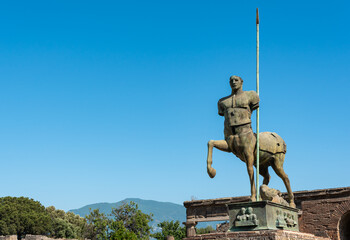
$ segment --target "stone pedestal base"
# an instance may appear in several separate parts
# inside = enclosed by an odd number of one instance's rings
[[[298,209],[286,206],[268,201],[257,201],[255,202],[239,203],[227,204],[228,209],[230,226],[229,227],[229,231],[235,232],[236,231],[267,230],[286,230],[295,231],[299,232],[298,215]]]
[[[184,238],[183,240],[331,240],[329,238],[318,237],[311,234],[296,232],[285,230],[262,230],[258,231],[238,232],[214,233],[198,235],[191,237]]]

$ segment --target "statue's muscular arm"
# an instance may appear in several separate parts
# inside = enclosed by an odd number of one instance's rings
[[[249,104],[251,111],[252,112],[258,108],[259,106],[260,98],[259,100],[259,95],[254,91],[249,91],[249,102],[250,102]]]
[[[221,104],[221,100],[222,100],[221,98],[218,102],[218,115],[223,116],[224,116],[224,109],[222,105]]]

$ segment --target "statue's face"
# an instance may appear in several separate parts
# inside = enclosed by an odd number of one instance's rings
[[[251,214],[253,211],[254,210],[250,207],[249,206],[246,212],[249,214]]]
[[[232,78],[231,76],[230,81],[230,85],[233,91],[234,90],[240,90],[238,89],[242,88],[243,81],[237,78]]]

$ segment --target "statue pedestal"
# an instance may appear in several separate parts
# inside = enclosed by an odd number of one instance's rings
[[[229,215],[229,232],[243,231],[266,230],[287,230],[299,232],[298,215],[298,209],[286,206],[268,201],[258,201],[256,202],[251,202],[239,203],[227,204],[228,211]]]
[[[217,233],[204,234],[191,237],[184,238],[183,240],[332,240],[329,238],[319,237],[312,234],[303,233],[285,230],[262,230],[258,231],[235,232]]]
[[[344,188],[323,189],[308,191],[304,191],[294,192],[295,201],[297,208],[301,210],[298,214],[298,219],[299,231],[306,233],[307,238],[301,238],[299,239],[313,239],[308,237],[315,235],[320,237],[315,239],[325,239],[329,238],[334,240],[338,240],[342,237],[345,238],[350,231],[348,226],[350,226],[350,187],[342,187]],[[229,221],[228,205],[239,203],[249,203],[249,196],[241,196],[239,197],[233,197],[210,199],[187,201],[183,203],[186,208],[186,220],[185,224],[187,231],[187,240],[193,239],[196,240],[200,239],[221,240],[230,238],[224,236],[238,236],[234,234],[244,234],[244,236],[249,236],[257,231],[235,232],[226,232],[229,227],[229,223],[220,225],[216,233],[211,233],[210,238],[203,235],[196,235],[196,223],[216,221],[222,222]],[[278,235],[281,230],[263,230],[260,232],[266,232],[271,231]],[[281,197],[288,198],[287,194],[283,193]],[[298,232],[293,233],[298,236]]]

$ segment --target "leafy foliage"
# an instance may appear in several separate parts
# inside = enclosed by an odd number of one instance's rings
[[[136,198],[127,198],[127,199],[120,201],[112,203],[99,203],[87,205],[83,207],[78,209],[74,209],[70,210],[72,212],[81,216],[85,216],[90,214],[90,209],[98,209],[104,213],[108,216],[111,214],[112,208],[116,208],[120,207],[123,203],[132,201],[138,204],[138,209],[147,214],[152,213],[153,222],[150,222],[150,225],[154,224],[155,228],[158,223],[165,221],[178,220],[182,219],[186,219],[186,210],[184,206],[179,204],[172,203],[166,202],[160,202],[151,200],[147,200]]]
[[[118,208],[113,208],[112,211],[111,216],[114,217],[115,221],[121,221],[126,229],[136,234],[137,238],[140,239],[149,239],[150,233],[151,228],[148,223],[153,220],[152,219],[152,215],[143,213],[142,211],[138,209],[138,205],[134,202],[131,201],[130,203],[126,203],[121,206]]]
[[[186,230],[184,226],[182,227],[181,228],[180,223],[177,219],[177,221],[173,222],[175,221],[168,222],[170,221],[164,221],[158,224],[157,226],[161,228],[163,230],[160,232],[158,232],[154,234],[152,234],[152,237],[158,240],[166,240],[167,238],[167,236],[172,236],[176,239],[174,240],[181,240],[186,237]]]
[[[95,240],[105,240],[109,239],[116,240],[148,240],[150,237],[150,232],[151,228],[148,224],[152,219],[152,215],[143,213],[142,211],[138,209],[138,205],[132,201],[129,203],[125,203],[121,206],[117,208],[113,208],[109,219],[104,213],[100,213],[99,208],[92,211],[90,209],[90,214],[86,218],[87,222],[90,229],[89,235],[86,237]]]
[[[204,228],[197,228],[196,231],[197,234],[204,234],[213,232],[216,230],[211,226],[210,225]]]
[[[152,237],[158,240],[166,240],[168,236],[172,236],[177,240],[181,240],[186,237],[186,230],[185,226],[180,226],[180,222],[178,220],[176,221],[164,221],[158,224],[157,226],[161,228],[162,230],[163,231],[152,234]],[[212,226],[208,226],[204,228],[197,228],[196,231],[197,234],[204,234],[212,232],[216,231],[215,230]]]
[[[32,199],[27,198],[23,197],[15,198],[17,197],[4,197],[0,199],[0,235],[12,235],[16,234],[18,237],[22,237],[27,234],[31,234],[46,235],[50,232],[51,226],[50,216],[43,205],[39,202]]]
[[[137,204],[133,202],[126,203],[117,208],[113,208],[111,215],[107,216],[97,209],[89,212],[91,213],[84,219],[74,213],[56,209],[52,206],[46,208],[37,201],[23,197],[18,198],[14,197],[5,197],[0,199],[0,235],[12,235],[16,234],[19,238],[23,238],[26,234],[43,235],[55,238],[82,239],[86,238],[94,240],[149,240],[151,227],[147,224],[152,220],[152,214],[146,214],[139,210]]]
[[[55,207],[51,206],[47,208],[46,209],[46,210],[49,214],[51,218],[51,225],[50,236],[54,238],[84,238],[86,226],[86,220],[75,214],[71,212],[67,212],[67,213],[62,210],[56,210]]]
[[[109,238],[109,226],[111,221],[110,221],[104,213],[100,213],[99,209],[94,209],[96,210],[90,211],[90,213],[86,218],[88,224],[88,228],[87,235],[86,237],[93,240],[98,239],[104,240]]]
[[[136,234],[133,232],[125,228],[122,221],[112,221],[110,226],[112,231],[110,237],[111,240],[136,240],[138,239]]]
[[[16,234],[19,238],[23,238],[26,234],[39,235],[43,235],[54,238],[76,238],[83,239],[87,228],[86,220],[75,214],[70,212],[65,212],[62,210],[56,210],[53,206],[46,208],[39,202],[25,197],[5,197],[0,199],[0,235],[12,235]]]

